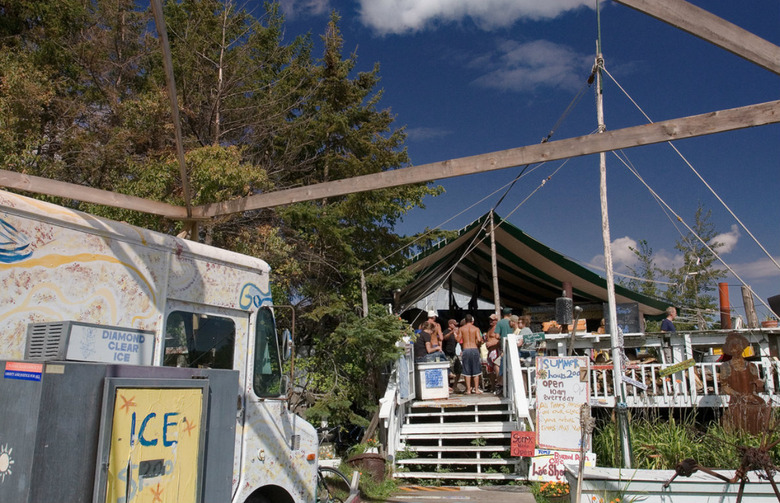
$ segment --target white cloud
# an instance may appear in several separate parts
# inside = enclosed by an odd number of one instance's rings
[[[730,264],[737,274],[744,280],[748,280],[765,279],[771,277],[776,277],[780,276],[780,269],[767,257],[752,262],[739,264]],[[775,257],[775,261],[780,262],[780,257]]]
[[[611,245],[613,268],[616,272],[628,273],[628,266],[637,267],[637,257],[629,248],[637,248],[638,244],[635,239],[625,236],[612,241]],[[653,259],[655,266],[661,269],[671,269],[679,266],[682,262],[682,255],[668,252],[663,250],[653,250]],[[604,255],[600,254],[593,257],[590,262],[589,266],[600,271],[604,271]]]
[[[537,40],[521,44],[515,41],[505,41],[499,44],[495,58],[482,55],[472,60],[471,66],[485,67],[489,72],[474,81],[476,85],[507,91],[532,91],[539,87],[550,87],[576,91],[582,84],[593,57],[576,53],[569,47],[544,40]]]
[[[712,240],[713,242],[723,244],[716,251],[719,255],[729,253],[733,251],[741,235],[737,224],[733,224],[731,227],[731,231],[717,235]]]
[[[361,21],[381,34],[398,34],[422,31],[432,25],[444,23],[456,23],[468,18],[481,28],[486,30],[509,26],[521,19],[537,20],[554,18],[564,12],[585,6],[593,9],[594,3],[590,0],[403,0],[359,0]]]
[[[637,243],[635,240],[627,236],[612,240],[611,246],[613,263],[614,266],[623,265],[633,265],[636,261],[636,255],[632,252],[630,248],[636,249]]]
[[[280,4],[283,14],[289,19],[311,16],[315,16],[320,15],[330,10],[330,0],[280,0]]]
[[[406,131],[408,141],[425,141],[438,139],[446,137],[452,134],[452,131],[439,128],[425,127],[417,127],[415,128],[408,128]]]

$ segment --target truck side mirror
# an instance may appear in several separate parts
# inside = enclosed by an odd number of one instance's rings
[[[292,353],[292,349],[293,341],[291,333],[288,329],[284,329],[282,336],[282,358],[285,362],[290,359]]]

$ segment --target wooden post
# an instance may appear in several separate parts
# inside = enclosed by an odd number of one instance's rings
[[[632,454],[625,393],[621,378],[623,374],[622,361],[622,349],[618,330],[612,256],[608,212],[606,170],[606,152],[600,152],[600,194],[602,221],[602,231],[608,303],[608,314],[612,349],[613,369],[613,386],[616,403],[616,416],[624,468],[632,468]],[[603,134],[606,130],[603,107],[603,91],[602,72],[604,60],[599,46],[598,54],[595,62],[597,81],[596,89],[598,134]]]
[[[747,286],[742,286],[741,291],[742,291],[743,303],[746,312],[747,324],[747,328],[757,328],[759,325],[758,318],[755,309],[754,302],[751,290]]]
[[[490,212],[490,233],[491,255],[492,276],[494,295],[495,312],[500,320],[501,315],[500,310],[501,312],[497,264],[495,237],[494,214],[493,209]]]
[[[718,283],[720,309],[721,329],[731,329],[732,327],[731,323],[730,306],[728,284],[724,282]]]
[[[368,313],[368,309],[367,290],[364,272],[362,269],[360,273],[361,287],[362,306],[363,310],[363,318],[367,317]]]

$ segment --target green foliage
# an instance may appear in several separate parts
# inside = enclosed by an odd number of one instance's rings
[[[379,65],[360,72],[356,53],[344,55],[338,15],[334,12],[323,35],[324,53],[315,60],[310,36],[288,37],[278,3],[268,3],[257,16],[232,0],[184,0],[163,3],[173,62],[191,204],[209,204],[267,192],[401,168],[409,165],[404,128],[395,128],[391,111],[380,107]],[[10,0],[3,3],[0,21],[0,156],[3,168],[182,206],[185,199],[159,43],[149,5],[128,0],[33,2]],[[442,189],[419,184],[240,213],[186,225],[160,216],[83,203],[75,199],[59,198],[58,203],[166,233],[179,234],[186,230],[191,239],[265,259],[273,269],[272,294],[276,304],[296,305],[296,345],[314,347],[317,354],[310,369],[317,396],[328,397],[326,403],[312,408],[312,415],[359,422],[375,406],[382,367],[389,361],[385,342],[367,325],[367,355],[347,332],[357,330],[356,308],[361,302],[361,273],[364,269],[369,303],[387,303],[387,292],[402,286],[406,279],[388,274],[406,261],[409,253],[393,253],[411,240],[396,234],[395,226],[405,214]],[[329,345],[334,336],[343,347]],[[358,383],[368,383],[369,394]],[[387,331],[396,337],[401,329]]]
[[[696,459],[699,465],[719,469],[735,469],[739,467],[742,458],[736,446],[759,447],[762,437],[745,433],[726,430],[717,422],[702,424],[696,422],[694,415],[688,415],[680,419],[669,417],[668,421],[655,417],[651,417],[633,421],[630,423],[632,448],[635,460],[634,468],[645,469],[674,469],[678,463],[684,459],[691,458]],[[593,441],[593,449],[601,466],[612,467],[621,467],[619,440],[616,435],[614,422],[609,421],[597,428]],[[776,446],[769,452],[775,464],[780,463],[780,447]]]
[[[386,377],[382,373],[400,354],[400,349],[395,345],[408,330],[408,326],[379,306],[373,306],[365,319],[352,314],[329,336],[321,339],[314,345],[312,357],[296,359],[296,365],[304,371],[307,381],[302,385],[306,391],[317,396],[317,400],[306,412],[306,417],[313,421],[327,420],[332,424],[344,425],[351,424],[368,425],[366,418],[375,409],[386,386]]]
[[[659,293],[656,281],[660,276],[662,271],[655,264],[653,256],[653,250],[648,244],[646,240],[639,240],[637,248],[628,247],[637,259],[637,267],[628,266],[628,270],[635,278],[630,279],[626,286],[632,290],[653,298],[657,298]]]
[[[708,245],[710,249],[716,251],[724,245],[714,240],[718,235],[714,225],[710,220],[712,211],[706,211],[700,203],[694,215],[694,221],[691,226],[692,230],[676,242],[675,249],[683,254],[683,264],[678,268],[665,271],[670,280],[677,285],[667,291],[667,297],[677,306],[687,306],[702,310],[711,310],[717,307],[715,296],[711,293],[717,288],[717,281],[725,276],[725,271],[716,267],[716,257],[704,244]]]

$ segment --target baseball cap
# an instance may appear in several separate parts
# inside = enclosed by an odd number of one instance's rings
[[[437,317],[437,312],[433,310],[429,310],[428,313],[428,317]]]
[[[498,316],[494,313],[493,313],[490,315],[490,319],[493,320],[499,319],[498,318]]]

